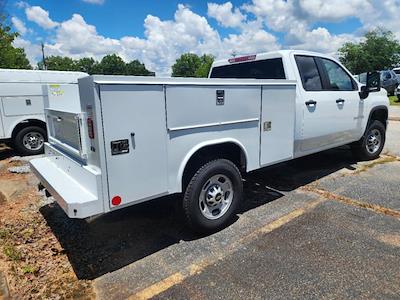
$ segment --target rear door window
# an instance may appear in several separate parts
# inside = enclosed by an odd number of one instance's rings
[[[315,61],[314,57],[310,56],[304,56],[296,55],[295,58],[301,78],[303,86],[306,91],[322,91],[322,83],[320,74]]]
[[[214,67],[211,73],[210,78],[233,78],[242,79],[246,78],[255,79],[286,79],[282,59],[280,58],[275,58],[273,59],[269,59],[243,63],[227,65],[218,67]]]

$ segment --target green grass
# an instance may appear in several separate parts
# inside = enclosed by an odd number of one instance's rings
[[[34,274],[38,272],[40,270],[37,267],[29,265],[25,265],[27,266],[22,267],[22,272],[25,274]]]
[[[12,245],[5,245],[3,248],[3,252],[10,260],[14,261],[18,261],[22,259],[22,254]]]
[[[396,105],[400,106],[400,102],[397,97],[398,96],[391,96],[389,97],[390,103],[390,105]]]

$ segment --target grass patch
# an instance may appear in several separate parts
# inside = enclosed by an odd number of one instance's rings
[[[361,167],[359,168],[352,173],[354,174],[358,174],[366,171],[378,165],[384,164],[392,162],[398,161],[400,160],[396,157],[392,156],[387,155],[389,156],[383,156],[378,159],[373,161],[370,163],[363,165],[359,166]]]
[[[18,261],[22,259],[22,254],[12,245],[5,245],[3,248],[3,252],[10,260],[14,261]]]
[[[390,105],[396,105],[400,106],[400,102],[398,98],[396,97],[398,96],[391,96],[389,97]]]
[[[25,265],[27,266],[22,267],[22,272],[25,274],[35,274],[40,270],[37,267],[29,265]]]

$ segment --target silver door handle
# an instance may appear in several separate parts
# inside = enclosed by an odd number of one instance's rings
[[[337,99],[336,102],[338,104],[342,104],[346,101],[343,99]]]

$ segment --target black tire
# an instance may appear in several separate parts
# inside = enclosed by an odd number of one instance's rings
[[[15,149],[19,154],[24,155],[35,155],[40,154],[44,152],[44,143],[47,139],[47,135],[45,130],[41,127],[37,126],[27,126],[19,131],[16,135],[13,142],[13,145]],[[24,145],[24,137],[29,134],[31,134],[35,136],[42,136],[43,138],[43,142],[37,147],[32,146],[31,150],[29,147]]]
[[[374,120],[368,125],[366,130],[362,138],[357,142],[351,145],[352,151],[356,159],[361,160],[373,160],[379,157],[383,149],[385,143],[386,131],[384,124],[378,120]],[[368,145],[367,145],[369,137],[373,134],[371,133],[377,130],[379,132],[381,140],[376,150],[372,152],[368,150]]]
[[[243,189],[242,177],[236,165],[230,161],[225,159],[218,159],[209,162],[202,166],[194,175],[191,179],[186,189],[183,199],[183,208],[186,220],[190,227],[195,231],[201,233],[208,233],[217,231],[227,226],[234,217],[242,197]],[[230,205],[222,215],[216,219],[210,219],[206,217],[200,208],[201,204],[199,199],[203,189],[206,184],[210,184],[212,178],[216,178],[221,175],[221,179],[227,177],[230,181],[228,184],[233,192],[233,196],[230,201]],[[222,201],[230,197],[224,192],[220,195],[223,197]],[[225,184],[223,180],[221,184]],[[204,189],[205,196],[207,194]]]

